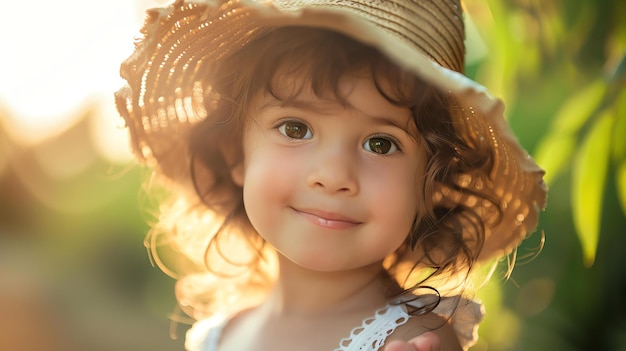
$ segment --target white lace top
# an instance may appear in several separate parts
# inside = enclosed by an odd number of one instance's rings
[[[401,303],[395,302],[389,303],[384,307],[376,311],[374,315],[364,320],[361,326],[355,327],[349,336],[340,340],[338,347],[333,351],[377,351],[384,345],[386,338],[394,332],[397,327],[406,323],[412,316],[408,313],[407,305],[417,306],[412,302]],[[476,342],[478,325],[484,315],[483,305],[475,301],[453,297],[443,297],[433,312],[446,317],[452,314],[451,322],[456,332],[458,338],[465,351]],[[185,347],[187,351],[217,351],[220,335],[228,320],[227,316],[220,315],[201,320],[195,323],[187,333]]]

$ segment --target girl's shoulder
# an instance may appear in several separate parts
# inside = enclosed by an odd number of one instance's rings
[[[484,305],[479,301],[458,296],[453,296],[449,297],[442,297],[437,306],[433,311],[419,318],[413,318],[405,327],[408,333],[418,333],[415,335],[405,335],[403,339],[407,340],[427,331],[432,331],[439,335],[441,340],[451,340],[455,336],[463,350],[467,350],[470,347],[475,344],[478,339],[478,327],[485,314]],[[418,300],[405,302],[409,307],[413,306],[419,308],[419,298]],[[444,344],[442,344],[442,349],[446,349]]]
[[[484,305],[479,301],[456,296],[454,297],[443,297],[438,305],[432,312],[441,317],[444,321],[448,322],[454,331],[463,349],[467,349],[471,346],[475,344],[478,339],[478,326],[484,317],[485,313]]]

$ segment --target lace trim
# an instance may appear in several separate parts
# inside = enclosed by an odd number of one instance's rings
[[[333,351],[351,351],[362,350],[373,351],[377,350],[384,345],[386,338],[394,332],[396,328],[406,323],[410,318],[404,305],[396,305],[388,304],[388,305],[376,311],[374,316],[367,318],[363,321],[362,325],[357,327],[352,330],[350,336],[341,340],[338,347]]]

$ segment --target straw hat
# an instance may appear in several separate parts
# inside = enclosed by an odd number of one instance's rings
[[[463,75],[464,61],[464,30],[461,5],[458,0],[232,0],[178,0],[168,7],[150,10],[142,31],[144,38],[137,43],[136,50],[121,66],[121,74],[129,83],[116,93],[116,102],[130,132],[132,146],[138,159],[151,167],[159,174],[179,184],[190,182],[186,136],[190,127],[207,117],[211,83],[204,78],[203,71],[257,38],[277,27],[290,26],[307,26],[331,29],[379,49],[400,66],[412,72],[445,92],[452,94],[463,108],[456,124],[459,135],[488,144],[495,156],[492,169],[486,174],[461,174],[457,182],[459,186],[479,192],[500,203],[503,211],[499,220],[494,220],[498,211],[474,196],[462,195],[450,190],[440,195],[451,201],[460,202],[475,209],[485,222],[485,241],[480,254],[481,260],[509,254],[526,237],[536,229],[539,211],[545,206],[546,189],[542,179],[543,172],[518,143],[503,117],[504,104],[487,93],[486,89]]]

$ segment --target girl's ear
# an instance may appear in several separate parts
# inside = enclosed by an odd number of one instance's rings
[[[243,186],[245,171],[244,161],[242,156],[243,152],[240,148],[233,145],[226,145],[229,143],[226,143],[220,146],[220,151],[226,163],[230,169],[230,175],[232,182],[241,187]]]
[[[243,187],[244,180],[245,176],[245,170],[244,163],[245,162],[241,161],[235,165],[231,167],[231,169],[230,173],[232,181],[237,185],[241,187]]]

